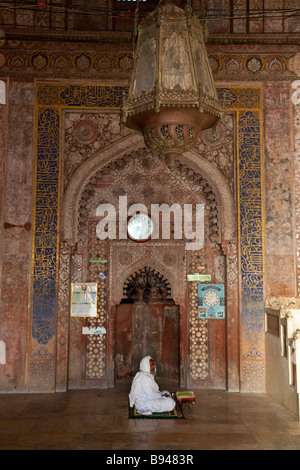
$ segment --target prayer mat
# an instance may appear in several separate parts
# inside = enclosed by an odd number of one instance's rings
[[[176,405],[173,411],[169,412],[153,413],[150,415],[146,415],[138,414],[135,408],[135,406],[129,408],[129,418],[132,419],[140,419],[138,418],[147,419],[184,419],[184,416],[180,406],[177,402]]]

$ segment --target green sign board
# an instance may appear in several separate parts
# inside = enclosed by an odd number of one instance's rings
[[[203,282],[207,281],[211,281],[211,275],[207,274],[203,274],[196,273],[192,274],[187,275],[187,280],[190,281],[199,281]]]

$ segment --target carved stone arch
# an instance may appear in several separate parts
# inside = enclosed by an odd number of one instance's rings
[[[181,271],[181,273],[177,271],[177,275],[162,262],[149,256],[145,257],[142,257],[136,261],[128,265],[122,272],[118,274],[118,283],[114,283],[114,289],[110,288],[111,298],[111,305],[118,305],[121,301],[123,297],[123,288],[128,278],[147,266],[163,275],[168,280],[171,289],[170,296],[176,304],[180,305],[184,295],[184,278],[183,265]],[[114,257],[114,250],[112,250],[112,270],[115,274]],[[182,255],[184,251],[184,245],[183,245],[177,257],[183,259]],[[113,281],[114,273],[110,280]]]
[[[153,295],[152,291],[155,289],[155,295],[156,299],[165,300],[172,298],[172,289],[169,281],[163,274],[147,265],[130,275],[126,280],[123,286],[123,299],[126,300],[132,299],[134,294],[136,300],[149,300]]]
[[[124,155],[145,147],[144,142],[142,137],[137,135],[130,135],[111,145],[110,145],[100,152],[95,154],[79,167],[73,176],[67,187],[63,198],[62,209],[62,238],[70,243],[75,244],[78,240],[78,222],[79,206],[81,198],[86,186],[95,173],[99,171],[102,167]],[[219,244],[224,241],[236,239],[236,223],[234,202],[233,195],[225,178],[221,172],[214,164],[207,160],[195,151],[189,151],[180,159],[192,166],[196,172],[204,176],[210,184],[214,192],[217,196],[220,207],[220,235]]]

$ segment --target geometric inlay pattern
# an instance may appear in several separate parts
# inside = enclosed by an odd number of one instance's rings
[[[90,262],[96,260],[108,260],[108,247],[107,242],[103,240],[99,240],[96,234],[96,228],[97,222],[90,221],[89,224],[89,259],[88,276],[89,282],[98,282],[98,288],[97,317],[88,319],[88,326],[91,328],[106,328],[107,312],[107,291],[108,263],[102,263]],[[96,335],[87,335],[86,356],[86,378],[91,380],[104,379],[106,374],[106,334],[100,334]]]
[[[209,380],[209,354],[208,331],[208,320],[198,319],[198,282],[189,282],[189,321],[190,325],[189,338],[189,370],[191,378],[195,380],[205,381]],[[189,273],[198,272],[197,266],[204,266],[207,268],[206,250],[196,250],[189,253]]]

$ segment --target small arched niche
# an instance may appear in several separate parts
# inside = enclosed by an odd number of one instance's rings
[[[171,286],[167,278],[158,271],[146,265],[129,276],[124,283],[123,292],[123,298],[116,308],[115,360],[115,378],[116,384],[126,383],[128,379],[132,380],[133,375],[138,371],[140,360],[149,354],[156,362],[158,378],[178,385],[179,381],[180,359],[180,321],[179,308],[172,299]]]

